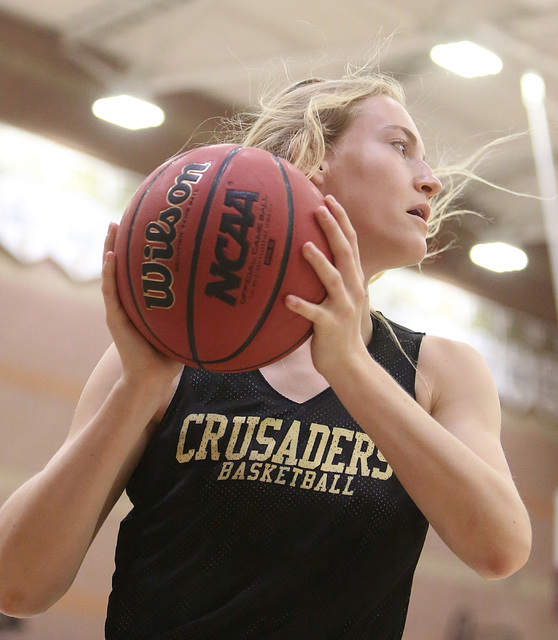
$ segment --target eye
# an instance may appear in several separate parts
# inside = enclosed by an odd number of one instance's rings
[[[392,142],[393,146],[401,151],[402,155],[406,157],[407,153],[407,144],[405,141],[401,140],[396,140]]]

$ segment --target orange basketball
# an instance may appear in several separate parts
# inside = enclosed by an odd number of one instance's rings
[[[214,145],[187,151],[168,160],[145,179],[126,208],[118,232],[115,246],[118,289],[123,306],[136,327],[156,348],[188,366],[223,372],[235,372],[259,368],[283,357],[302,343],[311,333],[311,323],[285,308],[284,297],[291,293],[318,303],[325,297],[324,287],[302,255],[301,246],[310,239],[331,258],[327,242],[315,219],[315,211],[324,201],[323,196],[308,178],[291,164],[262,149],[228,145]]]

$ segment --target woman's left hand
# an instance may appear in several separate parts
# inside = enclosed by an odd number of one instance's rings
[[[325,198],[326,206],[320,206],[316,213],[316,217],[327,239],[333,255],[333,263],[310,241],[303,246],[303,255],[315,271],[326,289],[326,298],[319,304],[311,303],[293,295],[286,296],[286,304],[289,309],[313,323],[312,356],[315,368],[325,377],[342,367],[344,360],[354,357],[355,353],[365,346],[363,333],[370,333],[370,323],[364,275],[360,261],[359,251],[356,233],[344,209],[333,196],[329,195]]]

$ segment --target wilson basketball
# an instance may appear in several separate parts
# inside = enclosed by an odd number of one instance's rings
[[[323,196],[307,177],[290,163],[261,149],[229,145],[213,145],[190,150],[165,162],[144,180],[126,208],[116,237],[117,283],[122,303],[135,326],[156,348],[188,366],[223,372],[235,372],[259,368],[285,356],[310,336],[312,324],[285,308],[284,297],[291,293],[314,302],[320,302],[325,296],[324,287],[301,254],[302,245],[310,239],[331,258],[329,247],[315,219],[315,211],[324,201]]]

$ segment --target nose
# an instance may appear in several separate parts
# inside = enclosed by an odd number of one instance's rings
[[[426,195],[429,199],[440,193],[442,190],[442,185],[439,179],[434,174],[429,166],[424,162],[424,170],[420,176],[417,176],[415,183],[415,188],[420,192]]]

